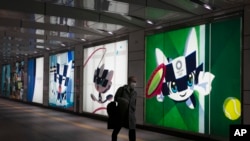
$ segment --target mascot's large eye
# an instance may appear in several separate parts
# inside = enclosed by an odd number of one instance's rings
[[[174,93],[176,93],[178,91],[177,86],[175,82],[170,82],[169,84],[170,90]]]
[[[194,82],[194,74],[192,73],[188,75],[187,85],[190,87],[193,86]]]

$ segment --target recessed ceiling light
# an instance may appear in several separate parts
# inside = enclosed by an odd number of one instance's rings
[[[204,1],[198,0],[189,0],[195,3],[200,5],[209,10],[214,10],[214,6],[213,8],[212,6],[208,4],[203,2]]]
[[[212,7],[207,4],[202,5],[207,9],[210,10],[212,10]]]
[[[151,25],[155,24],[150,20],[146,20],[147,23]]]
[[[109,31],[107,32],[111,35],[113,35],[113,32]]]
[[[86,40],[87,39],[81,38],[81,40],[85,42]]]
[[[154,29],[160,29],[164,27],[160,25],[161,26],[158,26]]]
[[[43,49],[44,47],[45,46],[37,45],[36,48],[38,48]]]

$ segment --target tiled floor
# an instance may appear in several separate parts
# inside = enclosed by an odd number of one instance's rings
[[[31,105],[23,103],[0,98],[0,141],[111,141],[111,136],[112,130],[107,130],[106,122],[99,120],[89,118],[65,112],[61,112],[56,110]],[[190,140],[179,137],[153,132],[147,130],[137,129],[136,131],[137,137],[137,141],[192,141]],[[127,134],[128,133],[126,129],[122,129],[118,137],[118,141],[128,141]]]

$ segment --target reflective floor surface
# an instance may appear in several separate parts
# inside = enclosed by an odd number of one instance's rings
[[[93,119],[86,117],[66,112],[63,112],[56,110],[39,106],[32,105],[20,102],[0,98],[0,141],[111,141],[111,136],[112,130],[108,130],[106,122],[101,120]],[[136,131],[137,137],[137,141],[191,141],[191,140],[169,135],[153,132],[147,130],[137,129]],[[118,137],[118,141],[128,141],[128,133],[127,129],[122,129]]]

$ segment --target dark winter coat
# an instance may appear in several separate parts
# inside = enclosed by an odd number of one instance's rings
[[[116,92],[114,100],[118,103],[117,109],[118,119],[118,123],[117,124],[123,127],[130,129],[135,129],[136,127],[136,116],[135,118],[136,102],[137,92],[133,89],[132,89],[127,85],[121,86],[123,87],[118,88],[117,92]]]

